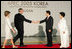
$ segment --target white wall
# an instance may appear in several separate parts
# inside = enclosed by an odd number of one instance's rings
[[[46,10],[50,10],[51,12],[52,17],[53,15],[54,21],[54,28],[58,29],[57,28],[57,23],[58,23],[60,19],[59,18],[59,12],[64,11],[66,14],[65,18],[66,18],[69,30],[69,33],[71,33],[71,1],[46,1],[44,2],[48,2],[48,6],[45,8],[26,8],[22,6],[21,6],[24,10],[28,9],[32,9],[34,11],[32,12],[24,12],[24,14],[23,15],[28,19],[37,21],[35,20],[41,20],[45,18],[45,12]],[[10,7],[8,3],[7,5],[8,1],[1,1],[1,37],[4,37],[5,35],[5,28],[4,30],[5,26],[5,21],[4,17],[5,19],[4,15],[4,11],[8,10],[9,11],[11,12],[11,16],[10,19],[12,23],[14,20],[14,16],[17,12],[18,14],[18,8],[21,8],[19,7]],[[32,36],[38,33],[39,31],[39,25],[43,26],[44,33],[45,31],[45,23],[41,24],[30,24],[26,22],[24,23],[24,27],[25,29],[24,30],[25,34],[23,35],[28,36]],[[58,35],[59,35],[58,31],[57,34]]]

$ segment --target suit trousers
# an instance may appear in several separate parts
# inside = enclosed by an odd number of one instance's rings
[[[47,43],[48,45],[52,45],[52,29],[50,33],[49,30],[46,29],[47,39]]]
[[[14,39],[14,44],[18,39],[19,37],[20,39],[20,45],[23,45],[23,40],[24,30],[19,28],[17,28],[18,32],[19,33],[15,36],[17,37],[14,37],[13,41]]]

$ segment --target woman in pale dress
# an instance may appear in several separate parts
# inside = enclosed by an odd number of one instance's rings
[[[13,38],[11,33],[11,29],[14,33],[16,33],[14,29],[12,27],[9,19],[10,13],[9,11],[5,11],[4,13],[5,17],[5,24],[6,22],[5,27],[5,40],[2,48],[5,48],[5,46],[7,42],[8,39],[10,39],[13,46],[13,48],[17,48],[16,47],[13,42]]]
[[[60,34],[61,44],[60,48],[65,48],[69,47],[69,34],[67,25],[66,21],[64,17],[65,17],[65,13],[64,12],[60,12],[60,20],[58,24],[58,26]]]

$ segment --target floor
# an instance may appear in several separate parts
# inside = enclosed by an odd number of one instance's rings
[[[24,41],[23,39],[24,43],[25,44],[46,44],[47,42],[47,37],[24,37]],[[59,36],[55,36],[54,38],[53,36],[53,42],[54,44],[59,43],[60,43],[60,37]],[[1,45],[3,45],[4,39],[6,38],[2,37],[1,38]],[[8,40],[7,45],[11,45],[10,40]],[[18,45],[19,45],[19,38],[15,44]],[[71,42],[71,36],[70,38],[70,44]]]

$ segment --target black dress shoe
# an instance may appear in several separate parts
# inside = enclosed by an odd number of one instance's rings
[[[44,46],[51,47],[52,47],[52,45],[46,45]]]
[[[25,45],[20,45],[20,47],[23,47],[27,45]]]

